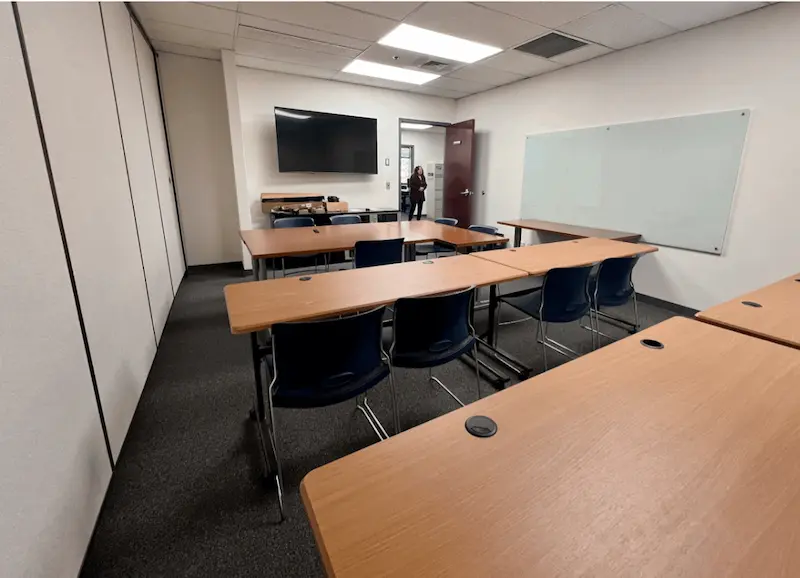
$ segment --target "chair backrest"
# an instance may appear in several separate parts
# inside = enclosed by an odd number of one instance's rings
[[[498,231],[498,227],[483,225],[469,225],[468,230],[491,235],[497,235]]]
[[[491,235],[500,236],[497,227],[484,225],[470,225],[468,230]],[[489,244],[472,247],[471,250],[480,252],[485,251],[503,249],[507,242],[499,242],[497,243]]]
[[[396,239],[378,240],[356,241],[354,248],[354,262],[355,268],[371,267],[376,266],[402,262],[403,256],[404,238],[398,238]]]
[[[272,341],[275,376],[275,392],[292,388],[313,396],[314,391],[329,393],[336,389],[346,389],[348,385],[376,370],[382,363],[382,323],[385,307],[379,307],[373,310],[344,318],[307,322],[274,324],[272,328]]]
[[[358,224],[362,223],[361,222],[361,218],[357,215],[335,215],[330,217],[331,223],[333,225]]]
[[[439,355],[445,355],[474,335],[470,322],[474,291],[474,286],[453,293],[417,298],[402,298],[396,301],[394,308],[393,327],[393,341],[391,353],[394,359],[401,357],[407,361],[416,357],[429,360],[434,359]],[[405,366],[414,366],[414,363],[404,363]],[[417,365],[421,367],[430,366],[422,363]]]
[[[437,218],[434,222],[438,224],[442,224],[446,225],[455,226],[458,224],[458,219],[452,218]]]
[[[308,216],[302,216],[300,217],[288,217],[276,219],[273,224],[273,228],[277,229],[282,228],[311,227],[315,225],[313,218]]]
[[[589,281],[594,264],[584,266],[552,269],[545,275],[542,287],[541,320],[545,322],[571,322],[579,319],[588,313],[591,303],[589,295]]]
[[[600,265],[596,280],[595,293],[598,305],[613,306],[622,305],[628,301],[634,290],[632,279],[632,271],[638,261],[639,255],[630,257],[605,259]]]

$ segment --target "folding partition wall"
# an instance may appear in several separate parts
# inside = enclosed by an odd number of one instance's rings
[[[105,492],[151,366],[172,303],[185,269],[161,106],[154,53],[122,3],[0,3],[0,311],[0,459],[4,465],[0,483],[0,543],[4,576],[77,576]]]

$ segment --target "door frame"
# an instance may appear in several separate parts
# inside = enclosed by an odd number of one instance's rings
[[[450,127],[453,123],[449,122],[422,120],[423,119],[402,118],[398,118],[398,131],[397,154],[397,174],[396,181],[398,185],[398,192],[397,203],[398,211],[400,211],[402,207],[402,194],[399,189],[400,185],[400,153],[402,144],[402,130],[401,125],[405,122],[420,124],[428,124],[439,127]]]

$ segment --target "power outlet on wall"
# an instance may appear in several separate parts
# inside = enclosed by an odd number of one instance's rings
[[[386,186],[386,190],[390,190],[391,186],[391,182],[390,181],[386,181],[385,186]]]

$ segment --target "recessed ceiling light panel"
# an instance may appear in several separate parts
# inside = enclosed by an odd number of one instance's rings
[[[418,85],[424,84],[439,77],[440,75],[381,64],[373,62],[361,60],[354,60],[345,67],[342,72],[408,83]]]
[[[401,24],[396,28],[377,42],[378,44],[465,63],[473,63],[503,51],[502,49],[406,24]]]

